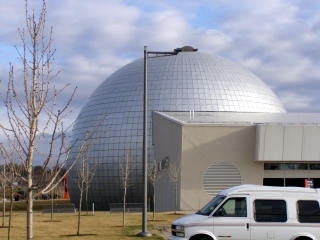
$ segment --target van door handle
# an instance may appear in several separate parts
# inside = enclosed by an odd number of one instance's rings
[[[249,230],[249,223],[246,223],[246,228],[248,232]]]

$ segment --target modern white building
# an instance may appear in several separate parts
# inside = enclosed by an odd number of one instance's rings
[[[299,186],[304,187],[308,180],[313,186],[320,189],[320,114],[298,113],[268,113],[224,112],[153,112],[153,133],[154,153],[156,159],[168,159],[171,165],[180,164],[181,168],[180,177],[178,184],[178,210],[195,210],[199,209],[218,193],[224,189],[242,184],[256,184],[272,186]],[[158,182],[156,186],[156,211],[173,210],[175,202],[174,186],[170,181],[169,175],[165,174]]]

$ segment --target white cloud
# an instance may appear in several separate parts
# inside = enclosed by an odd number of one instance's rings
[[[65,126],[71,125],[90,95],[108,76],[121,67],[138,58],[143,58],[143,48],[146,44],[151,51],[171,51],[175,48],[190,45],[197,48],[201,51],[214,53],[233,60],[252,71],[271,87],[289,112],[320,112],[320,70],[319,66],[320,32],[320,2],[313,0],[270,0],[266,1],[246,0],[200,0],[196,1],[186,0],[169,1],[129,0],[57,0],[48,2],[47,27],[53,26],[53,47],[57,49],[53,66],[54,72],[61,71],[54,82],[60,88],[70,82],[70,86],[63,92],[58,100],[57,109],[63,107],[74,88],[77,87],[77,92],[69,109],[75,109],[65,120]],[[0,15],[0,80],[2,80],[0,91],[4,91],[8,77],[9,62],[14,63],[16,82],[21,79],[21,68],[14,45],[21,49],[21,42],[17,28],[25,28],[25,6],[22,0],[11,0],[1,2]],[[2,103],[0,100],[0,122],[8,125],[8,120]],[[29,0],[30,10],[34,8],[37,15],[41,7],[41,1]],[[0,132],[0,142],[6,140]]]
[[[282,92],[281,93],[280,100],[285,106],[289,106],[290,109],[288,110],[292,110],[294,112],[309,112],[305,110],[312,110],[310,111],[318,110],[319,112],[320,108],[313,109],[309,109],[311,103],[313,99],[312,100],[312,96],[308,96],[300,94],[296,92],[288,92],[284,91]],[[294,98],[294,102],[293,100]]]
[[[318,94],[314,90],[319,82],[319,53],[318,55],[320,32],[319,2],[310,0],[306,3],[298,0],[274,0],[266,1],[240,0],[225,0],[211,1],[207,0],[191,1],[163,1],[153,2],[142,0],[112,0],[108,1],[98,0],[84,0],[80,2],[75,0],[48,1],[48,26],[53,26],[53,45],[57,50],[53,69],[62,71],[56,79],[60,87],[69,82],[72,86],[62,95],[61,102],[65,101],[74,87],[79,87],[72,107],[76,106],[80,109],[97,86],[113,72],[128,63],[143,56],[143,46],[147,45],[150,50],[164,51],[188,45],[229,58],[250,69],[272,88],[290,111],[300,111],[304,108],[315,112],[319,103]],[[4,1],[1,7],[0,55],[5,57],[0,59],[0,79],[7,80],[8,61],[17,64],[15,51],[13,45],[21,45],[17,29],[24,27],[24,4],[20,0]],[[41,2],[34,0],[29,0],[30,6],[38,12]],[[301,85],[304,89],[299,98],[295,94],[301,90]]]

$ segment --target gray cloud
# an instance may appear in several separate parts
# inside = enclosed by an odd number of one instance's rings
[[[60,86],[70,82],[70,87],[63,93],[59,101],[65,102],[76,85],[78,89],[71,108],[78,107],[76,111],[68,117],[68,122],[72,122],[90,95],[107,76],[126,64],[143,56],[143,46],[148,45],[149,49],[163,51],[186,45],[192,45],[202,51],[211,52],[231,59],[254,72],[273,89],[289,111],[298,112],[318,112],[319,94],[319,60],[318,55],[320,31],[319,3],[315,1],[272,0],[266,1],[241,0],[207,1],[161,1],[152,4],[148,1],[123,1],[115,0],[109,1],[95,0],[78,2],[74,0],[56,1],[48,1],[48,26],[53,26],[53,45],[57,50],[53,69],[61,71],[55,82]],[[7,80],[8,62],[18,63],[13,45],[21,46],[17,29],[24,27],[24,3],[17,0],[3,2],[0,12],[1,19],[0,46],[0,79]],[[37,13],[40,7],[39,1],[30,0],[30,8],[36,8]],[[0,102],[0,119],[6,119],[2,114],[3,106]]]

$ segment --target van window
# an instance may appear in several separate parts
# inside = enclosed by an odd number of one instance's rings
[[[300,200],[297,202],[298,206],[298,218],[299,222],[304,223],[320,223],[320,208],[319,203],[318,201],[306,200]]]
[[[215,213],[215,216],[228,217],[247,217],[247,212],[246,199],[245,197],[243,198],[231,198],[226,201]]]
[[[255,213],[255,221],[258,222],[285,222],[287,221],[287,217],[286,202],[283,200],[256,200],[254,201]]]
[[[226,197],[227,196],[224,196],[218,195],[200,210],[196,212],[196,214],[205,215],[209,216],[212,212]]]

